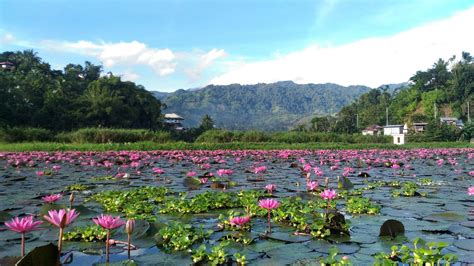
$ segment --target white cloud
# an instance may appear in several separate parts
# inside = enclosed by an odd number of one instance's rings
[[[0,37],[0,44],[9,44],[15,41],[15,37],[12,34],[8,33],[4,33],[6,34],[2,34],[4,35]]]
[[[227,56],[227,53],[222,49],[213,48],[213,49],[205,53],[201,51],[195,51],[191,54],[184,54],[183,57],[184,60],[189,62],[189,66],[184,71],[192,82],[199,80],[204,70],[208,68],[216,61]]]
[[[209,65],[214,61],[227,55],[225,51],[222,49],[215,49],[215,48],[213,49],[207,53],[201,56],[201,61],[200,65],[203,67],[205,67]]]
[[[160,49],[147,47],[146,44],[136,41],[128,42],[108,43],[104,42],[100,43],[95,43],[88,41],[80,40],[82,41],[72,42],[42,41],[39,46],[44,49],[83,54],[96,57],[99,60],[107,67],[111,67],[117,65],[145,65],[152,68],[161,76],[169,75],[174,72],[177,62],[176,62],[174,53],[169,49]]]
[[[122,80],[129,81],[136,81],[140,76],[138,74],[128,71],[124,72],[124,73],[120,75]]]
[[[240,64],[235,68],[211,80],[209,84],[229,84],[234,83],[253,84],[261,82],[272,82],[284,80],[292,80],[298,83],[321,83],[332,82],[344,85],[361,84],[376,87],[382,84],[402,82],[408,80],[416,71],[428,68],[439,58],[448,58],[455,54],[459,55],[462,51],[474,52],[474,35],[465,29],[474,24],[474,8],[470,8],[451,17],[387,37],[370,38],[339,46],[321,46],[317,44],[310,45],[304,49],[275,57],[273,59]]]

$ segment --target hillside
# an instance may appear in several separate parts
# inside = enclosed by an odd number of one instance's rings
[[[472,117],[472,111],[474,104],[474,58],[467,52],[463,52],[461,58],[452,57],[448,60],[439,59],[428,69],[418,71],[410,78],[410,82],[399,88],[395,85],[388,85],[364,94],[350,104],[342,108],[336,116],[326,117],[316,117],[311,120],[311,124],[307,125],[307,129],[317,131],[323,131],[343,133],[352,133],[359,132],[364,128],[372,124],[384,125],[386,121],[386,111],[388,107],[388,123],[393,124],[424,122],[430,122],[434,125],[439,124],[437,118],[445,116],[458,118],[466,122]]]
[[[184,124],[188,127],[195,127],[199,125],[202,117],[207,113],[211,116],[219,128],[233,129],[284,130],[291,128],[300,121],[318,115],[336,114],[342,107],[350,103],[362,94],[368,92],[370,88],[363,86],[353,86],[345,87],[334,84],[296,84],[290,81],[286,81],[269,84],[243,85],[235,84],[224,86],[210,85],[201,89],[192,91],[188,90],[179,90],[166,96],[158,92],[153,93],[168,107],[162,112],[167,113],[177,113],[185,118]]]

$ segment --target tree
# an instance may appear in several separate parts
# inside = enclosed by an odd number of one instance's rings
[[[211,130],[214,129],[214,122],[212,118],[207,114],[202,117],[201,123],[199,128],[203,131]]]

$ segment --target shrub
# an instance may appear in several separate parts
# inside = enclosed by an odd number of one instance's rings
[[[24,127],[26,128],[18,127],[11,128],[7,128],[0,130],[0,141],[7,142],[25,142],[46,141],[50,141],[54,139],[54,134],[50,130],[41,128],[36,128]]]
[[[146,129],[122,129],[100,128],[85,128],[72,132],[57,134],[57,140],[61,142],[78,143],[123,143],[132,142],[151,141],[159,143],[163,143],[171,141],[171,136],[169,132],[158,131],[154,132]]]
[[[245,131],[239,139],[242,142],[266,142],[270,140],[270,136],[267,134],[263,132],[259,131],[247,131],[246,133]]]
[[[198,137],[195,142],[202,143],[224,143],[231,142],[235,140],[235,136],[234,132],[225,130],[210,130],[205,132]]]

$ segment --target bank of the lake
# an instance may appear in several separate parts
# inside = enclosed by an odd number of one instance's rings
[[[143,151],[156,150],[242,150],[263,150],[286,149],[295,150],[308,149],[312,150],[319,149],[329,149],[333,150],[350,149],[402,149],[425,148],[472,148],[474,145],[468,142],[438,142],[410,143],[403,145],[397,145],[381,143],[290,143],[275,143],[271,142],[263,143],[234,142],[226,143],[196,143],[176,142],[162,143],[146,142],[124,143],[108,143],[104,144],[88,143],[68,143],[46,142],[28,142],[24,143],[0,143],[0,151],[13,152],[38,151],[107,151],[130,150],[139,150]]]

